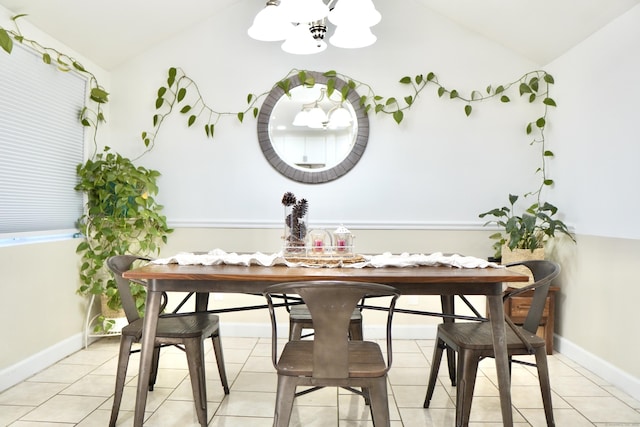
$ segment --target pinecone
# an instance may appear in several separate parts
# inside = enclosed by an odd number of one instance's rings
[[[301,218],[305,216],[308,210],[308,202],[306,199],[302,199],[298,202],[297,206],[297,210],[298,218]]]
[[[291,192],[286,192],[283,196],[282,200],[282,204],[285,206],[291,206],[295,204],[297,200],[296,199],[295,195]]]

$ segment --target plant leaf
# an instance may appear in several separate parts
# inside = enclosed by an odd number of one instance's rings
[[[195,115],[191,115],[188,120],[188,125],[189,127],[193,125],[194,124],[196,120],[196,116]]]
[[[8,35],[7,31],[2,28],[0,28],[0,46],[3,50],[9,54],[11,54],[13,45],[13,41],[9,34]]]
[[[472,110],[472,106],[468,104],[466,106],[465,104],[464,110],[467,117],[471,114]]]
[[[399,82],[402,84],[410,84],[411,82],[411,78],[407,76],[401,78]]]
[[[181,102],[185,97],[187,93],[187,92],[186,88],[180,88],[178,91],[177,96],[176,98],[178,102]]]
[[[547,97],[547,98],[544,99],[543,102],[545,105],[556,107],[557,106],[555,102],[552,98]]]
[[[403,119],[403,115],[404,116],[403,112],[404,111],[398,110],[393,113],[393,117],[397,124],[400,124]]]
[[[541,129],[545,127],[546,123],[546,121],[544,117],[540,117],[536,122],[536,126]]]
[[[242,123],[244,118],[244,112],[238,112],[237,115],[238,120]]]
[[[500,102],[506,103],[510,102],[510,98],[506,95],[502,95],[500,99],[502,101]]]
[[[521,96],[526,93],[532,93],[532,91],[530,87],[525,83],[521,83],[519,86],[519,92]]]

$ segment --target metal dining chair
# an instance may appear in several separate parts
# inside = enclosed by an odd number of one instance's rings
[[[456,400],[456,426],[468,426],[479,360],[494,356],[492,332],[490,322],[484,322],[457,322],[443,323],[439,325],[425,400],[423,407],[428,408],[433,394],[444,349],[450,349],[458,353]],[[552,410],[550,383],[548,371],[546,345],[545,340],[536,335],[543,313],[549,288],[552,281],[559,275],[560,265],[546,260],[529,260],[510,264],[506,266],[523,265],[530,269],[534,278],[533,284],[504,293],[503,301],[530,290],[534,291],[532,303],[522,327],[515,324],[505,315],[507,348],[509,363],[516,362],[511,357],[515,355],[535,355],[537,370],[547,425],[555,426]]]
[[[264,293],[268,304],[272,327],[272,360],[278,375],[276,403],[273,427],[288,427],[290,419],[297,386],[326,387],[342,387],[358,393],[353,387],[362,387],[362,392],[368,399],[374,425],[380,427],[389,426],[389,410],[386,384],[388,371],[392,362],[391,322],[396,301],[400,294],[395,288],[379,284],[345,281],[304,281],[269,286]],[[360,340],[350,340],[348,336],[351,314],[358,303],[364,296],[390,296],[386,332],[387,354],[386,363],[380,346],[375,342]],[[313,340],[299,340],[287,341],[278,356],[277,318],[272,297],[280,294],[296,294],[300,296],[308,308],[312,318],[314,330]]]
[[[299,340],[313,335],[313,331],[303,336],[303,330],[313,330],[313,324],[310,311],[304,303],[297,302],[287,295],[283,295],[285,306],[289,314],[289,340]],[[363,320],[361,308],[355,307],[351,315],[349,327],[349,338],[355,340],[363,340]]]
[[[219,332],[219,319],[217,315],[205,312],[195,312],[193,313],[182,313],[160,314],[158,320],[151,373],[149,381],[149,390],[152,391],[157,377],[160,352],[161,347],[172,345],[184,350],[186,354],[198,421],[203,426],[207,426],[207,406],[203,341],[211,337],[221,382],[225,393],[229,395],[229,390]],[[107,264],[114,276],[128,323],[122,330],[114,398],[109,426],[115,426],[122,398],[124,385],[132,344],[141,340],[142,336],[143,319],[139,315],[130,288],[130,281],[122,277],[123,273],[131,268],[135,261],[149,261],[149,259],[131,255],[118,255],[108,259]],[[166,295],[164,295],[162,307],[166,306]]]

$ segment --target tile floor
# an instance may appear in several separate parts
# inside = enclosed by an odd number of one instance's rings
[[[117,359],[118,337],[102,339],[0,394],[0,425],[45,427],[82,426],[106,426],[109,418]],[[232,386],[228,397],[223,395],[210,345],[207,355],[207,378],[209,427],[231,426],[264,427],[271,426],[276,386],[276,378],[270,359],[270,340],[262,338],[245,338],[223,337],[227,373]],[[640,426],[640,403],[621,392],[559,353],[549,357],[556,425],[560,427],[605,426]],[[450,386],[444,367],[429,410],[422,407],[434,340],[394,340],[394,363],[389,375],[392,427],[454,426],[454,389]],[[155,390],[149,394],[145,426],[197,426],[185,356],[178,349],[168,348],[163,350],[159,375]],[[350,427],[371,426],[370,415],[361,398],[344,391],[326,389],[297,398],[290,426],[319,427]],[[545,426],[545,421],[534,368],[514,364],[512,393],[515,426]],[[501,425],[501,420],[493,360],[482,361],[471,415],[473,427],[492,427]],[[129,375],[118,423],[119,427],[132,425],[138,356],[133,354],[129,369]]]

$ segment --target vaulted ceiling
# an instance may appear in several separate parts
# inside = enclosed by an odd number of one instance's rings
[[[76,0],[0,0],[0,4],[15,14],[29,14],[25,19],[104,68],[109,70],[137,54],[193,25],[206,19],[238,0],[155,0],[151,2],[140,0],[118,0],[98,1]],[[500,44],[541,65],[547,64],[634,6],[640,4],[639,0],[414,0],[393,0],[399,4],[404,1],[409,3],[418,2],[462,26]],[[264,4],[265,0],[256,0],[256,11]]]

